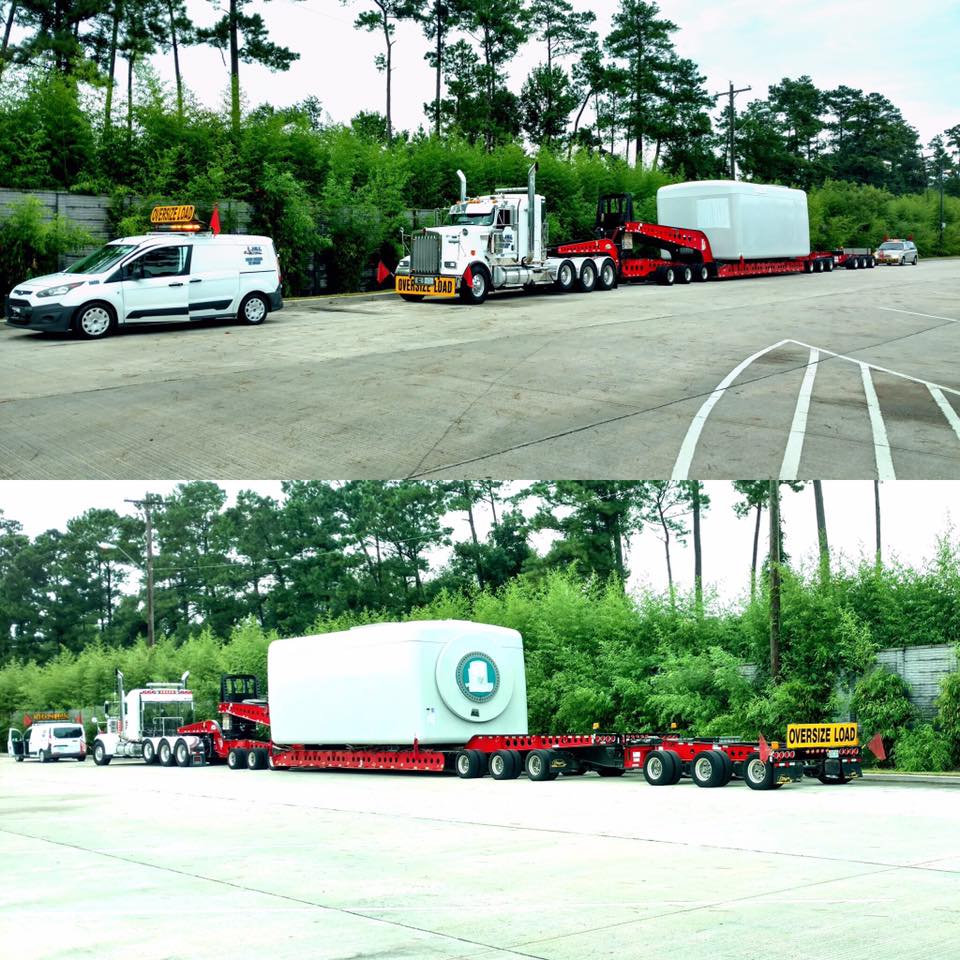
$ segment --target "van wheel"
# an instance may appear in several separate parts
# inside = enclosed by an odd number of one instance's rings
[[[79,755],[76,759],[80,762],[84,762],[86,758],[86,753]]]
[[[37,754],[37,758],[40,763],[46,763],[47,757],[45,751],[41,748]]]
[[[264,322],[268,311],[267,303],[263,296],[257,293],[247,295],[244,299],[241,304],[238,315],[239,320],[249,325],[258,325]]]
[[[95,302],[84,306],[75,314],[74,327],[77,334],[84,339],[98,339],[107,336],[115,327],[115,315],[111,307],[107,303]]]

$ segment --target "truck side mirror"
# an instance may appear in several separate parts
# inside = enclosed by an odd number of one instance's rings
[[[104,702],[103,707],[103,711],[105,716],[109,715],[109,706],[108,702]]]

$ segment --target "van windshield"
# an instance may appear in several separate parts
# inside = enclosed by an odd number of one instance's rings
[[[904,250],[904,244],[899,242],[887,242],[883,244],[879,249],[884,250]]]
[[[96,274],[109,271],[125,256],[137,248],[133,245],[111,244],[102,247],[97,251],[67,267],[63,272],[74,274]]]

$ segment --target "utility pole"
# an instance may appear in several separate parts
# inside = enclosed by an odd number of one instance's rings
[[[729,134],[728,141],[730,178],[736,181],[735,138],[735,98],[738,94],[750,91],[753,87],[734,89],[734,84],[730,82],[728,91],[716,94],[714,100],[727,96],[729,97]]]
[[[770,663],[771,677],[774,682],[779,681],[780,667],[781,602],[780,577],[780,564],[781,560],[780,543],[780,523],[779,480],[771,480],[769,490],[770,545],[769,550],[770,598]]]
[[[155,642],[154,623],[154,589],[153,566],[153,534],[151,510],[151,506],[158,505],[161,501],[147,497],[142,500],[128,499],[124,501],[130,503],[143,510],[145,518],[147,592],[147,639],[148,647],[153,647]]]

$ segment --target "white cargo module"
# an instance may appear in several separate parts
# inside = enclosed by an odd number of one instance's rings
[[[269,709],[272,741],[277,744],[397,746],[407,744],[465,744],[474,734],[526,734],[528,727],[522,636],[512,629],[455,620],[376,624],[339,632],[273,641],[268,650]]]
[[[709,239],[714,258],[721,260],[755,260],[805,257],[810,253],[809,218],[805,191],[783,187],[728,181],[701,181],[661,187],[657,194],[657,215],[660,224],[703,231]]]

